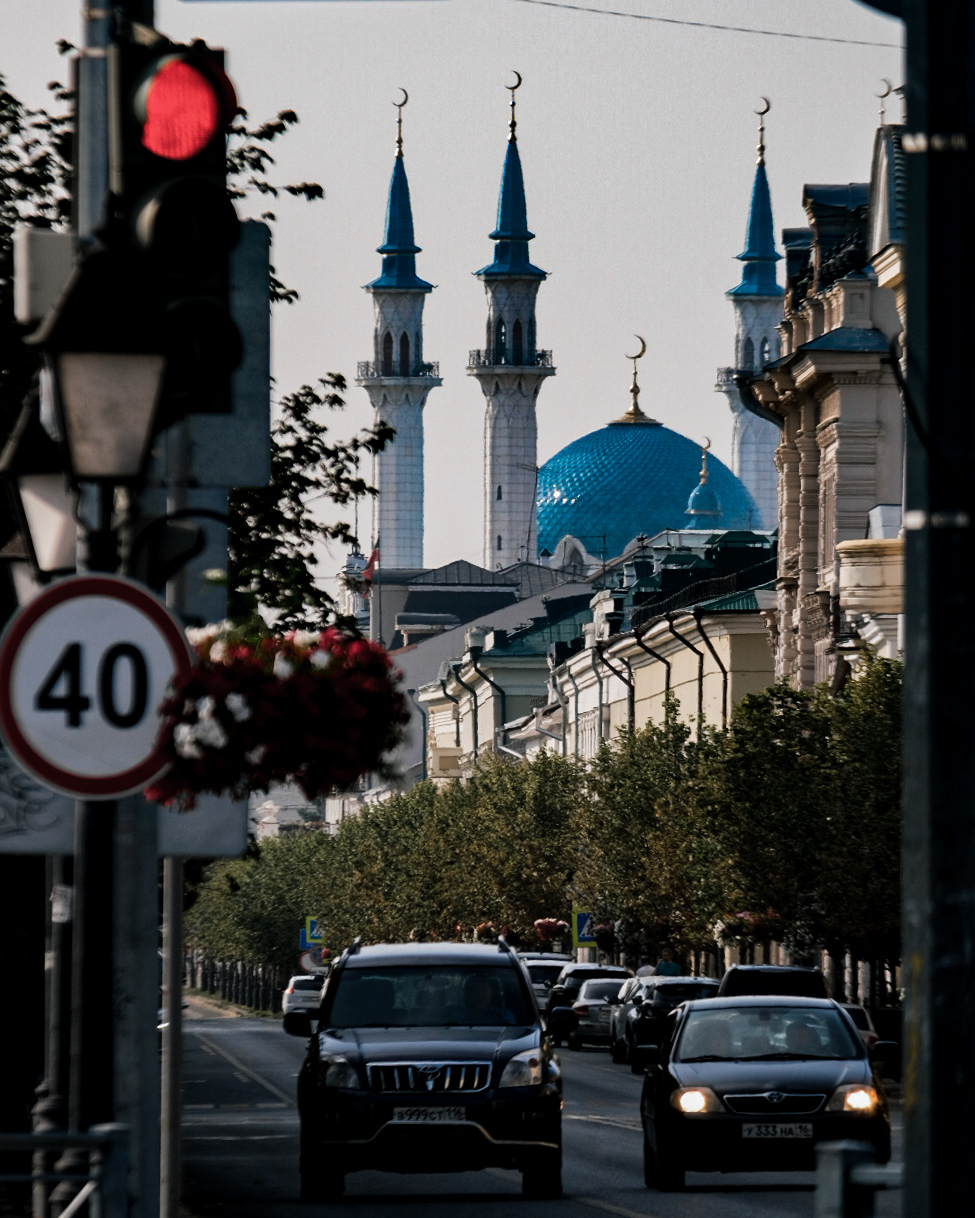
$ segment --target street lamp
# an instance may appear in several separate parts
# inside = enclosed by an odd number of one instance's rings
[[[66,477],[62,455],[58,445],[47,433],[40,422],[38,401],[36,397],[26,403],[0,458],[0,477],[7,483],[20,528],[23,553],[5,555],[12,563],[11,571],[16,586],[24,580],[17,575],[17,565],[29,564],[36,584],[73,572],[76,566],[77,524],[76,510],[77,498]],[[18,601],[24,602],[18,585]]]

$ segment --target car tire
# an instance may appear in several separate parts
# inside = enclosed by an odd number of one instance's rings
[[[299,1200],[303,1203],[319,1204],[337,1200],[342,1197],[345,1191],[345,1178],[344,1173],[332,1171],[324,1172],[319,1171],[314,1173],[302,1172],[300,1176]]]
[[[555,1150],[547,1149],[538,1151],[532,1161],[522,1168],[522,1194],[525,1198],[540,1199],[553,1199],[562,1197],[561,1159],[561,1148]]]
[[[568,1038],[567,1044],[569,1049],[573,1051],[577,1051],[581,1050],[583,1043],[582,1039],[575,1035],[573,1035]]]
[[[650,1144],[645,1128],[643,1134],[643,1157],[644,1183],[647,1188],[658,1188],[658,1165],[656,1155]]]

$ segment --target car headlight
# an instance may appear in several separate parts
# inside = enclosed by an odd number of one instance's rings
[[[671,1105],[686,1115],[695,1115],[714,1112],[723,1110],[723,1103],[709,1087],[683,1087],[674,1091],[670,1098]]]
[[[875,1112],[879,1104],[879,1097],[875,1088],[869,1085],[855,1084],[849,1084],[838,1087],[830,1099],[826,1107],[826,1111],[839,1112],[869,1116]]]
[[[529,1050],[513,1056],[506,1065],[501,1076],[499,1087],[522,1087],[542,1084],[542,1061],[540,1052],[536,1050]]]
[[[338,1056],[325,1060],[321,1064],[325,1072],[324,1081],[326,1087],[338,1089],[357,1089],[359,1085],[359,1077],[356,1069],[346,1058]]]

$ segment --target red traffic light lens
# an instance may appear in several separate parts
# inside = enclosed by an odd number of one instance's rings
[[[173,58],[163,62],[148,81],[144,99],[145,118],[141,142],[154,155],[174,161],[188,160],[200,154],[227,125],[225,89],[185,58]]]

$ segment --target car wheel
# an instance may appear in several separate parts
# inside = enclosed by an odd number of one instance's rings
[[[339,1199],[345,1193],[345,1178],[344,1173],[329,1170],[324,1172],[320,1170],[315,1172],[302,1172],[300,1176],[300,1187],[299,1198],[302,1203],[325,1203]]]
[[[547,1149],[538,1151],[532,1161],[522,1168],[522,1193],[524,1197],[536,1199],[554,1199],[562,1196],[561,1162],[561,1148],[555,1150]]]
[[[568,1038],[567,1044],[569,1049],[573,1051],[579,1051],[582,1047],[583,1042],[581,1038],[575,1035],[573,1035]]]
[[[662,1161],[658,1161],[656,1186],[659,1191],[668,1192],[682,1191],[685,1185],[685,1172],[683,1168],[674,1166],[669,1157],[665,1155]]]

